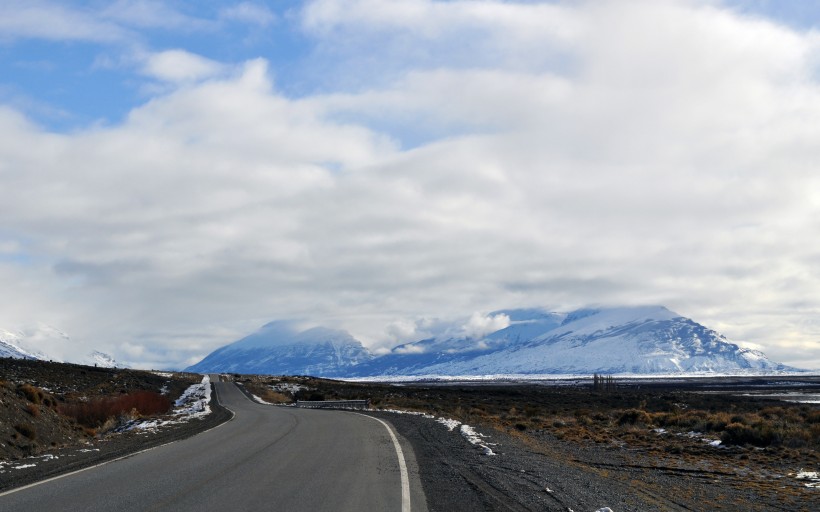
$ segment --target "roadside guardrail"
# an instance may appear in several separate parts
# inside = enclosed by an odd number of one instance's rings
[[[365,410],[370,409],[370,399],[364,400],[337,400],[315,401],[296,401],[296,406],[303,408],[315,408],[338,409],[346,409]]]

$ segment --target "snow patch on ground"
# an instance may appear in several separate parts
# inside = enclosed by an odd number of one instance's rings
[[[283,382],[279,382],[279,383],[268,386],[274,391],[281,392],[288,392],[294,394],[300,391],[305,390],[310,390],[307,386],[295,383]]]
[[[36,467],[38,462],[45,462],[60,458],[59,456],[52,454],[44,454],[44,455],[28,457],[22,461],[17,462],[13,461],[0,461],[0,474],[5,473],[8,469],[12,469],[16,470],[25,469]]]
[[[482,439],[489,437],[476,431],[473,427],[462,423],[460,421],[449,418],[440,417],[436,418],[435,416],[425,413],[413,411],[408,411],[393,409],[385,409],[379,411],[397,414],[414,415],[423,417],[429,419],[433,419],[438,423],[446,427],[450,432],[460,426],[460,433],[465,439],[473,445],[481,449],[485,455],[496,455],[489,446],[496,446],[492,443],[487,443]]]
[[[425,413],[414,411],[410,411],[394,409],[379,409],[380,412],[387,412],[395,414],[402,414],[407,415],[420,416],[429,419],[435,419],[435,416]]]
[[[770,393],[745,393],[738,396],[751,397],[755,397],[772,398],[791,403],[812,404],[820,404],[820,393],[810,393],[800,391],[802,392]]]
[[[469,442],[475,446],[481,448],[484,454],[490,456],[495,454],[490,447],[490,443],[485,443],[483,439],[489,436],[478,433],[474,428],[463,423],[460,428],[461,435]]]
[[[717,448],[722,446],[722,441],[717,439],[712,439],[705,437],[703,433],[692,431],[684,433],[679,433],[673,434],[680,437],[687,437],[693,439],[700,440],[708,444],[713,447]],[[669,433],[666,429],[662,428],[656,428],[651,431],[659,435],[664,435]]]
[[[211,399],[211,394],[210,377],[206,373],[200,383],[189,386],[175,403],[175,409],[173,413],[176,416],[199,417],[203,417],[211,412],[209,404]]]
[[[205,375],[200,383],[189,386],[175,402],[174,409],[170,414],[170,418],[159,418],[148,420],[134,420],[121,427],[117,431],[139,430],[154,431],[163,426],[184,423],[196,418],[201,419],[210,414],[211,387],[209,375]]]
[[[441,424],[448,428],[449,431],[453,431],[457,427],[461,426],[461,422],[456,420],[440,417],[436,421]]]
[[[794,477],[799,480],[803,480],[808,481],[803,484],[807,487],[820,489],[820,472],[805,471],[801,469]]]
[[[251,395],[254,401],[261,404],[268,405],[275,405],[270,402],[268,402],[256,395],[251,393]]]

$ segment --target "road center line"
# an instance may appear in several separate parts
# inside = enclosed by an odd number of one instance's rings
[[[388,423],[378,418],[358,413],[353,413],[355,414],[369,418],[379,422],[386,428],[393,442],[398,459],[401,479],[402,497],[402,503],[401,512],[411,512],[411,506],[408,471],[402,449],[398,440],[397,437]]]

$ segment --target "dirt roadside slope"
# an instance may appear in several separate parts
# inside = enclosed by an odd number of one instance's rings
[[[212,400],[211,405],[212,413],[204,418],[167,426],[154,430],[136,430],[115,433],[110,427],[107,431],[95,432],[58,413],[62,404],[108,396],[115,396],[142,390],[162,391],[174,400],[193,383],[201,380],[201,376],[102,368],[27,360],[0,358],[0,492],[58,474],[79,469],[196,434],[228,420],[232,414]]]

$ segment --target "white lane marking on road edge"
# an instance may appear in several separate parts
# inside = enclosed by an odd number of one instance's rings
[[[52,477],[3,492],[0,492],[0,497],[8,495],[38,486],[46,483],[64,478],[87,471],[112,463],[163,447],[180,442],[216,429],[235,419],[235,412],[223,406],[233,415],[226,421],[199,433],[189,437],[168,442],[160,445],[124,455],[117,458],[102,462],[98,464],[80,469],[67,473]],[[216,393],[217,401],[222,405],[218,397],[218,393]]]
[[[355,414],[372,419],[381,423],[387,430],[393,442],[397,455],[399,463],[401,480],[402,494],[402,512],[411,512],[411,506],[408,471],[402,449],[398,440],[397,437],[388,423],[378,418],[358,413],[353,413]]]

